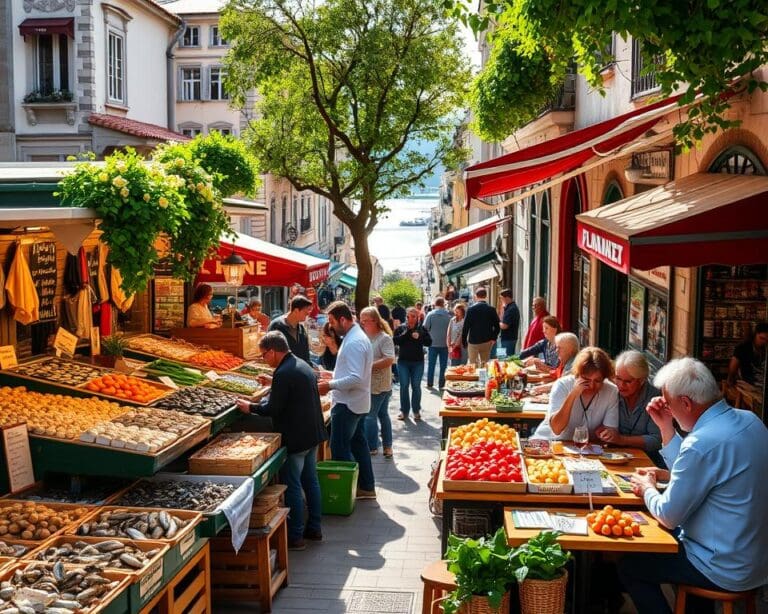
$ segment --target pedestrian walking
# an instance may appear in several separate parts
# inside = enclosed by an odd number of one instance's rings
[[[375,456],[378,452],[379,442],[379,424],[381,431],[381,442],[385,459],[391,459],[393,455],[393,443],[392,426],[388,411],[389,404],[392,394],[392,374],[391,367],[395,360],[395,352],[391,329],[374,306],[362,310],[360,317],[360,324],[370,341],[373,349],[373,357],[371,383],[371,409],[365,420],[365,428],[370,454]]]
[[[371,344],[361,327],[355,322],[349,306],[342,301],[334,301],[326,311],[330,324],[343,340],[337,356],[335,369],[332,375],[322,372],[318,386],[320,394],[332,393],[331,426],[330,446],[333,460],[356,461],[359,466],[358,498],[376,499],[375,480],[364,430],[364,419],[370,410],[370,397],[373,354]]]
[[[419,323],[419,312],[414,306],[407,310],[405,323],[396,330],[393,337],[394,344],[399,347],[399,355],[397,363],[400,385],[400,409],[399,420],[406,420],[412,408],[415,422],[421,421],[421,382],[424,370],[424,347],[429,347],[432,342],[431,336]]]
[[[500,330],[498,312],[487,303],[487,291],[483,286],[475,290],[475,303],[467,310],[462,331],[462,345],[468,348],[468,361],[473,364],[479,361],[486,363],[490,357],[491,349],[495,342]]]
[[[500,294],[500,306],[499,313],[500,323],[499,346],[505,349],[507,357],[514,355],[518,339],[520,323],[520,314],[519,309],[513,297],[511,289],[503,289]]]
[[[427,381],[427,388],[433,388],[435,367],[439,360],[438,375],[438,387],[442,389],[445,385],[445,375],[448,359],[448,352],[447,333],[452,317],[450,313],[445,307],[445,298],[437,297],[434,301],[434,309],[429,312],[424,321],[423,327],[429,334],[433,342],[428,348]]]
[[[467,363],[467,350],[462,344],[462,332],[466,310],[466,306],[461,302],[457,302],[453,309],[454,316],[451,319],[447,333],[447,342],[451,367]]]
[[[263,358],[274,371],[270,381],[271,387],[269,397],[257,404],[242,399],[237,402],[241,412],[271,417],[275,428],[281,435],[282,444],[287,447],[288,456],[280,471],[281,481],[286,485],[285,500],[290,510],[288,518],[288,548],[302,551],[305,547],[305,539],[321,540],[321,496],[316,467],[317,446],[327,439],[319,396],[317,379],[313,370],[290,351],[288,341],[280,331],[266,332],[259,342]],[[305,521],[304,498],[308,509],[306,526]]]

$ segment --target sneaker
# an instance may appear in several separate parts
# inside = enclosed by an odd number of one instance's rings
[[[371,449],[370,451],[370,455],[373,456],[377,455],[378,453],[378,449]]]
[[[393,451],[391,447],[385,447],[383,450],[383,455],[385,459],[392,459],[393,457]]]
[[[433,384],[429,383],[426,386],[427,389],[432,389],[434,388]]]
[[[321,531],[317,530],[305,529],[303,536],[305,540],[318,541],[322,541],[323,537]]]
[[[417,423],[418,422],[422,421],[422,419],[420,415],[420,413],[414,413],[414,419]]]
[[[398,414],[397,419],[403,421],[407,418],[406,417],[402,412]]]
[[[306,549],[306,542],[302,538],[294,540],[288,540],[288,550],[301,551]]]
[[[375,490],[366,490],[358,488],[356,494],[356,499],[376,499],[376,494]]]

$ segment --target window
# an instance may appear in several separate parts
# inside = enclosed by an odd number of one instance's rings
[[[188,26],[186,29],[182,38],[182,47],[200,47],[200,30],[199,26]]]
[[[69,75],[69,38],[63,34],[58,35],[41,35],[36,37],[36,72],[34,89],[42,95],[47,96],[58,90],[70,90]]]
[[[735,146],[728,149],[719,155],[709,168],[708,172],[715,173],[753,175],[766,175],[766,169],[760,160],[753,152],[746,148],[739,146]]]
[[[308,232],[311,228],[311,196],[307,195],[306,198],[303,194],[301,197],[301,215],[300,226],[301,232]]]
[[[656,81],[656,75],[655,66],[646,66],[642,53],[642,42],[633,38],[632,49],[632,69],[631,96],[634,97],[642,96],[658,89],[658,85]],[[654,64],[659,65],[662,59],[658,58]]]
[[[181,68],[181,95],[180,97],[182,101],[192,101],[201,99],[201,69],[198,67],[187,67],[185,68]]]
[[[228,100],[228,95],[224,87],[224,80],[226,76],[226,70],[221,67],[214,66],[209,69],[210,92],[209,96],[210,100]]]
[[[251,221],[251,217],[245,216],[240,219],[240,234],[251,235],[252,226]]]
[[[210,46],[213,47],[226,46],[227,43],[221,34],[219,26],[210,26]]]
[[[188,137],[192,137],[192,138],[202,133],[200,128],[183,128],[181,131],[184,135]]]
[[[216,122],[218,123],[208,124],[208,133],[217,132],[223,135],[229,135],[233,134],[233,132],[231,124]]]
[[[124,37],[114,32],[110,31],[108,34],[108,99],[112,101],[121,102],[125,102],[125,93],[124,89],[125,77],[125,50]]]

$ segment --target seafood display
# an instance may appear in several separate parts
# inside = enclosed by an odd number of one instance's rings
[[[106,370],[73,361],[68,361],[55,357],[51,357],[25,364],[21,364],[11,369],[14,373],[50,382],[72,386],[79,386],[103,375]]]
[[[58,531],[91,511],[89,508],[83,507],[64,509],[53,509],[43,504],[28,501],[20,502],[0,502],[0,535],[9,538],[29,540],[42,540],[46,539]]]
[[[141,511],[121,509],[113,510],[105,510],[88,522],[83,523],[78,527],[77,534],[81,536],[131,538],[135,540],[156,539],[173,539],[181,529],[193,520],[184,520],[170,513],[163,511]]]
[[[25,545],[19,544],[8,544],[4,541],[0,541],[0,556],[9,557],[18,557],[22,556],[26,553],[28,549]]]
[[[190,357],[187,361],[198,366],[224,370],[230,370],[242,365],[244,360],[228,352],[220,350],[208,350],[196,354]]]
[[[261,384],[254,378],[232,374],[225,374],[217,379],[206,384],[207,386],[232,393],[250,396],[254,394],[262,388]]]
[[[451,381],[446,383],[446,389],[451,395],[458,396],[482,396],[485,392],[485,387],[484,385],[474,381]]]
[[[179,438],[201,426],[206,420],[200,417],[142,408],[142,409],[131,410],[112,420],[95,425],[82,433],[78,439],[82,442],[145,453],[152,454],[176,442]]]
[[[74,541],[66,541],[49,547],[35,554],[35,560],[53,563],[61,562],[66,564],[91,565],[101,568],[121,569],[131,571],[141,569],[147,566],[154,557],[160,552],[162,548],[155,548],[144,551],[134,545],[118,540],[110,540],[87,542],[74,538]]]
[[[148,403],[160,397],[167,392],[169,388],[134,377],[119,373],[104,375],[87,383],[84,387],[89,391],[138,403]]]
[[[163,377],[168,377],[176,384],[182,386],[193,386],[203,382],[207,379],[199,370],[186,367],[180,363],[164,359],[159,359],[141,368],[143,372],[156,379]]]
[[[62,479],[54,480],[55,483],[47,483],[42,486],[14,495],[17,499],[42,502],[46,501],[73,504],[100,504],[115,492],[129,485],[130,481],[113,478],[102,478],[90,477],[83,483],[79,483],[76,492]]]
[[[247,362],[234,370],[245,375],[257,376],[260,375],[272,375],[274,370],[267,366],[260,363],[251,362]]]
[[[222,391],[206,387],[182,388],[154,403],[153,407],[157,408],[210,417],[215,416],[236,405],[237,397]]]
[[[0,614],[31,614],[39,612],[50,614],[61,614],[85,611],[119,585],[120,581],[105,577],[98,567],[91,566],[69,569],[60,562],[54,564],[32,563],[13,572],[10,578],[0,583]]]
[[[135,507],[151,507],[172,508],[204,512],[212,511],[236,490],[237,486],[230,483],[206,481],[188,481],[166,480],[150,481],[142,480],[135,485],[121,496],[117,504]]]
[[[188,362],[191,357],[200,352],[200,349],[196,346],[180,340],[173,340],[146,335],[144,336],[130,337],[126,339],[129,348],[141,352],[183,362]]]
[[[25,420],[28,429],[32,434],[63,439],[77,439],[82,432],[99,423],[116,417],[131,409],[109,401],[93,398],[77,398],[61,395],[31,392],[22,387],[1,387],[0,392],[0,425],[13,425]]]

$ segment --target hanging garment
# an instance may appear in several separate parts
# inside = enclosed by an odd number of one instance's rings
[[[17,243],[15,253],[5,286],[8,296],[8,301],[14,308],[14,319],[20,323],[26,325],[39,320],[39,299],[22,246]]]
[[[6,302],[5,279],[5,275],[2,264],[0,267],[0,310],[4,309]]]
[[[82,285],[89,285],[90,281],[90,276],[88,271],[88,267],[85,249],[81,246],[78,251],[78,262],[80,277],[82,281]]]
[[[126,296],[126,295],[121,286],[122,282],[122,276],[118,268],[112,265],[111,270],[111,277],[110,288],[112,301],[120,312],[125,312],[130,308],[134,301],[135,295]]]
[[[77,293],[76,302],[76,327],[75,334],[80,338],[89,338],[92,319],[90,292],[88,288],[84,288]]]
[[[61,327],[74,334],[77,328],[77,295],[73,296],[66,296],[62,299],[60,312],[61,316]]]
[[[103,302],[109,300],[110,296],[110,290],[107,281],[107,274],[106,270],[107,266],[107,260],[108,250],[107,246],[103,244],[99,244],[98,249],[98,270],[97,275],[98,295]]]
[[[111,335],[113,330],[112,314],[113,310],[112,305],[108,300],[100,304],[101,306],[99,324],[101,338],[106,337]]]
[[[80,269],[79,260],[77,256],[68,253],[66,257],[63,280],[64,288],[67,294],[72,295],[76,295],[83,286],[83,282]]]

